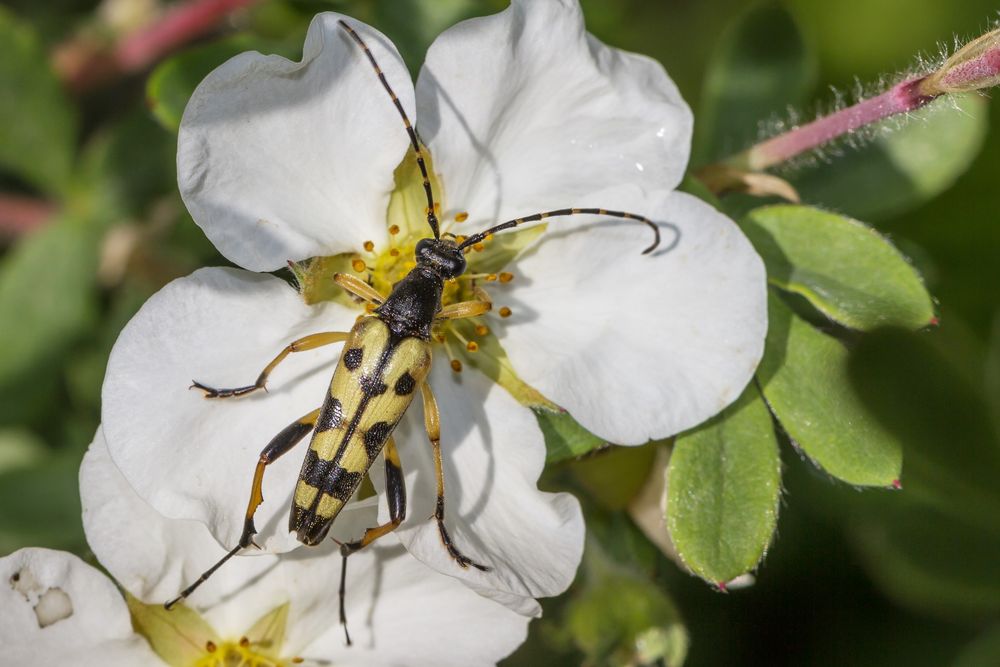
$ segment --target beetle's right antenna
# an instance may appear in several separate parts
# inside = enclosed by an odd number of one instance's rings
[[[435,211],[435,203],[430,180],[418,137],[401,103],[389,84],[382,70],[368,47],[356,31],[343,20],[338,20],[340,27],[344,29],[363,51],[374,69],[383,86],[390,96],[405,125],[423,180],[423,186],[427,200],[427,222],[431,229],[435,239],[440,239],[438,220]]]

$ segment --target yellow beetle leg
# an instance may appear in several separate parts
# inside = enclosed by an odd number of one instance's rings
[[[434,517],[437,522],[441,539],[449,554],[462,568],[466,568],[470,565],[482,571],[490,571],[488,567],[475,562],[464,555],[455,547],[444,523],[445,491],[443,464],[440,443],[440,416],[436,401],[428,384],[424,382],[421,386],[426,431],[432,447],[437,485],[437,499]]]
[[[460,319],[474,317],[484,314],[492,309],[492,300],[486,292],[477,286],[474,290],[476,298],[473,300],[450,304],[442,308],[434,319],[439,320]]]
[[[238,545],[231,550],[175,598],[164,604],[168,610],[188,597],[220,567],[239,551],[253,544],[252,536],[256,533],[253,521],[254,512],[263,501],[262,486],[264,468],[292,449],[307,434],[314,428],[321,410],[319,408],[310,412],[283,429],[268,444],[262,451],[254,475],[250,499],[245,518],[244,529]]]
[[[405,483],[397,450],[393,439],[390,435],[383,450],[384,454],[387,499],[390,519],[387,523],[367,529],[362,538],[354,542],[345,543],[341,545],[341,552],[345,557],[367,546],[376,540],[396,529],[406,516],[406,498]]]
[[[367,302],[373,303],[375,306],[380,305],[385,302],[385,297],[372,287],[365,282],[351,275],[342,273],[336,273],[333,280],[343,289],[353,295]]]
[[[264,369],[260,374],[254,384],[242,387],[225,389],[217,389],[209,387],[195,380],[190,387],[202,390],[207,398],[227,398],[245,395],[257,390],[265,388],[268,376],[289,354],[314,349],[346,340],[351,335],[347,332],[323,332],[309,335],[294,341],[285,347]]]

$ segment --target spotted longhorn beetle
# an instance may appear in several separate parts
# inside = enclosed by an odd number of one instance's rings
[[[333,279],[343,289],[374,307],[372,314],[359,319],[350,332],[326,332],[309,335],[289,343],[263,370],[252,385],[219,390],[194,381],[207,398],[234,398],[265,388],[269,373],[290,354],[340,342],[345,343],[322,406],[301,417],[278,433],[261,452],[254,475],[240,543],[175,598],[164,604],[169,609],[190,595],[232,556],[254,544],[254,513],[263,501],[262,484],[266,467],[295,446],[311,431],[313,435],[296,484],[288,526],[307,547],[319,544],[380,453],[384,453],[385,479],[390,521],[368,529],[359,540],[341,544],[340,618],[348,646],[351,642],[346,625],[344,603],[347,557],[397,528],[406,516],[405,481],[392,433],[419,389],[422,397],[425,426],[432,450],[436,474],[437,498],[434,516],[443,546],[458,565],[488,571],[488,567],[471,560],[455,546],[445,525],[445,493],[438,407],[427,381],[432,359],[431,344],[432,329],[436,322],[480,316],[492,309],[490,298],[482,288],[475,288],[475,299],[442,306],[443,285],[466,271],[466,251],[494,233],[553,217],[585,214],[637,220],[654,230],[654,241],[642,254],[650,253],[660,244],[660,231],[652,221],[640,215],[597,208],[564,208],[513,219],[463,239],[441,238],[431,182],[416,131],[368,46],[352,27],[340,19],[339,25],[364,53],[401,117],[423,179],[427,202],[426,221],[434,236],[420,240],[415,247],[415,267],[393,286],[388,298],[360,279],[339,272]]]

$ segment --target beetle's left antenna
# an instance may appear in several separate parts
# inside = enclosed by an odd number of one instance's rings
[[[164,604],[165,609],[170,610],[174,606],[185,599],[190,595],[225,563],[239,552],[244,546],[240,545],[231,550],[225,555],[214,565],[206,571],[192,584],[186,588],[175,598],[169,601]]]
[[[355,30],[343,20],[338,20],[340,27],[344,29],[363,51],[376,73],[383,86],[391,98],[404,123],[407,132],[423,179],[423,186],[427,200],[427,222],[431,229],[436,240],[440,238],[438,221],[435,211],[435,203],[430,180],[418,137],[400,101],[390,86],[384,74],[367,45]]]

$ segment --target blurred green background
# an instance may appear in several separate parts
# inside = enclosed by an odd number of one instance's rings
[[[614,502],[587,502],[593,545],[584,567],[600,569],[604,555],[655,581],[676,606],[690,637],[688,665],[1000,665],[1000,509],[997,427],[1000,410],[1000,199],[1000,107],[978,107],[988,131],[980,150],[956,146],[957,161],[973,160],[949,188],[895,200],[879,178],[830,194],[830,180],[881,158],[873,146],[781,172],[800,186],[809,203],[855,215],[885,232],[916,265],[939,303],[940,327],[921,333],[885,331],[852,338],[851,377],[860,396],[906,445],[902,493],[861,491],[834,481],[784,446],[784,490],[777,535],[751,587],[722,595],[678,568],[641,535]],[[256,48],[297,57],[308,20],[314,12],[333,8],[373,24],[395,41],[414,72],[434,35],[459,18],[489,13],[505,6],[492,0],[262,1],[232,14],[160,68],[161,59],[122,73],[108,67],[101,50],[131,32],[157,3],[138,0],[99,4],[88,0],[14,1],[0,7],[0,313],[0,555],[31,544],[88,553],[79,519],[75,471],[99,421],[101,383],[108,353],[119,330],[144,300],[166,282],[202,266],[225,263],[186,214],[175,189],[173,124],[189,89],[212,65],[241,50]],[[729,92],[706,89],[706,73],[732,38],[726,30],[751,4],[737,0],[582,0],[589,29],[610,45],[650,55],[664,64],[696,112],[696,160],[718,159],[747,145],[760,118],[776,127],[791,103],[806,117],[835,101],[829,86],[847,92],[939,59],[941,46],[988,30],[997,6],[985,0],[844,0],[835,3],[789,0],[782,4],[804,38],[795,62],[811,85],[770,99],[771,109],[739,108],[708,110]],[[530,641],[508,664],[582,664],[583,636],[601,635],[602,619],[579,589],[572,598],[547,603],[545,620],[534,623]],[[907,495],[907,463],[937,474],[936,497]],[[567,464],[551,472],[550,483],[588,493],[588,473]],[[774,40],[756,44],[764,52],[783,41],[789,27],[777,20]],[[752,78],[726,83],[753,88]]]

